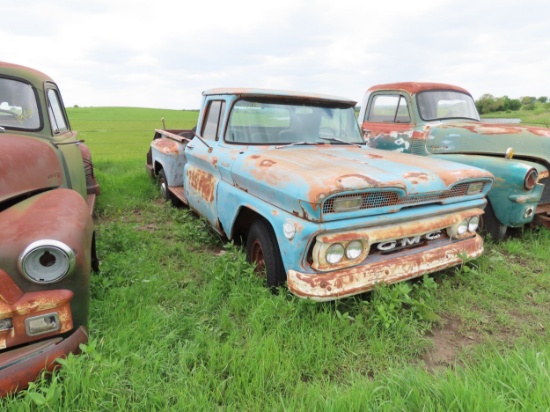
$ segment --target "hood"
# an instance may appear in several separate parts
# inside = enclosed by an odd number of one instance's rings
[[[62,172],[60,163],[53,147],[48,143],[35,138],[3,133],[0,136],[0,202],[8,200],[29,193],[34,193],[52,188],[62,186]]]
[[[499,155],[504,156],[508,148],[512,147],[516,157],[542,161],[547,164],[550,160],[550,129],[509,124],[499,124],[469,121],[439,123],[428,123],[426,127],[430,128],[427,140],[427,150],[432,153],[457,153],[478,154]]]
[[[298,216],[315,214],[320,215],[319,206],[327,197],[337,194],[352,194],[374,189],[394,189],[404,196],[411,196],[444,191],[459,182],[484,179],[491,180],[492,176],[489,172],[473,167],[449,161],[432,159],[428,163],[425,158],[406,154],[373,149],[366,147],[321,145],[317,146],[297,146],[263,149],[250,149],[237,158],[232,168],[232,175],[234,183],[251,194]]]

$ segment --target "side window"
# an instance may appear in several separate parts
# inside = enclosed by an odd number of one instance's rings
[[[410,123],[410,118],[409,111],[407,105],[406,99],[399,95],[375,95],[372,101],[366,120],[371,122],[398,123]]]
[[[222,116],[225,109],[225,101],[213,101],[209,103],[207,110],[206,117],[202,132],[202,136],[206,139],[213,140],[217,140],[219,136]]]
[[[410,123],[411,120],[406,100],[405,98],[401,96],[400,98],[395,120],[396,123]]]
[[[64,116],[61,101],[57,91],[53,89],[49,89],[47,93],[48,101],[48,110],[49,116],[54,134],[56,134],[67,131],[68,127]]]

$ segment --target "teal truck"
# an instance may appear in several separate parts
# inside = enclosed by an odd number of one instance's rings
[[[225,88],[205,91],[197,125],[194,130],[156,130],[146,161],[148,175],[157,179],[161,193],[165,198],[185,204],[206,220],[223,238],[243,244],[250,261],[261,274],[265,273],[267,286],[274,287],[286,283],[291,292],[298,296],[319,301],[331,300],[368,291],[378,283],[392,283],[420,276],[459,264],[467,257],[480,256],[484,246],[476,230],[494,177],[489,172],[475,167],[443,160],[426,161],[416,156],[371,149],[364,143],[354,112],[356,102],[348,99],[318,94],[258,89]]]
[[[533,223],[550,227],[550,129],[522,126],[515,124],[495,124],[481,121],[472,96],[467,90],[450,84],[405,82],[377,85],[369,88],[364,97],[358,117],[367,144],[373,148],[430,157],[430,159],[445,159],[485,169],[495,175],[495,182],[488,196],[488,204],[482,219],[483,229],[498,241],[505,236],[508,227],[519,227]]]

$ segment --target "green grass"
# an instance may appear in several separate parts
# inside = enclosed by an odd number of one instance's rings
[[[516,118],[521,119],[521,125],[529,125],[550,128],[550,110],[543,105],[538,103],[534,110],[527,110],[523,109],[515,111],[510,111],[494,112],[486,114],[481,117],[485,118]]]
[[[192,128],[198,112],[120,108],[74,108],[69,111],[72,125],[91,148],[102,193],[97,202],[97,238],[102,270],[92,278],[91,338],[82,355],[69,357],[57,373],[32,385],[30,389],[0,402],[0,410],[15,411],[273,411],[423,411],[550,411],[550,262],[550,232],[530,229],[500,244],[487,243],[484,256],[467,264],[420,280],[380,288],[372,293],[331,303],[314,303],[296,298],[283,289],[273,296],[262,284],[238,248],[223,243],[207,224],[185,208],[174,208],[161,200],[155,184],[145,174],[145,153],[163,115],[169,128]]]

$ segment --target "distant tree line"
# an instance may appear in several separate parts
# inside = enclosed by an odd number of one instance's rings
[[[550,110],[550,104],[548,101],[548,97],[542,96],[538,98],[530,96],[523,97],[520,99],[512,99],[507,96],[499,97],[495,97],[490,94],[483,94],[481,98],[475,101],[476,106],[480,114],[484,114],[501,111],[516,111],[521,109],[526,110],[534,110],[538,103],[548,110]]]

